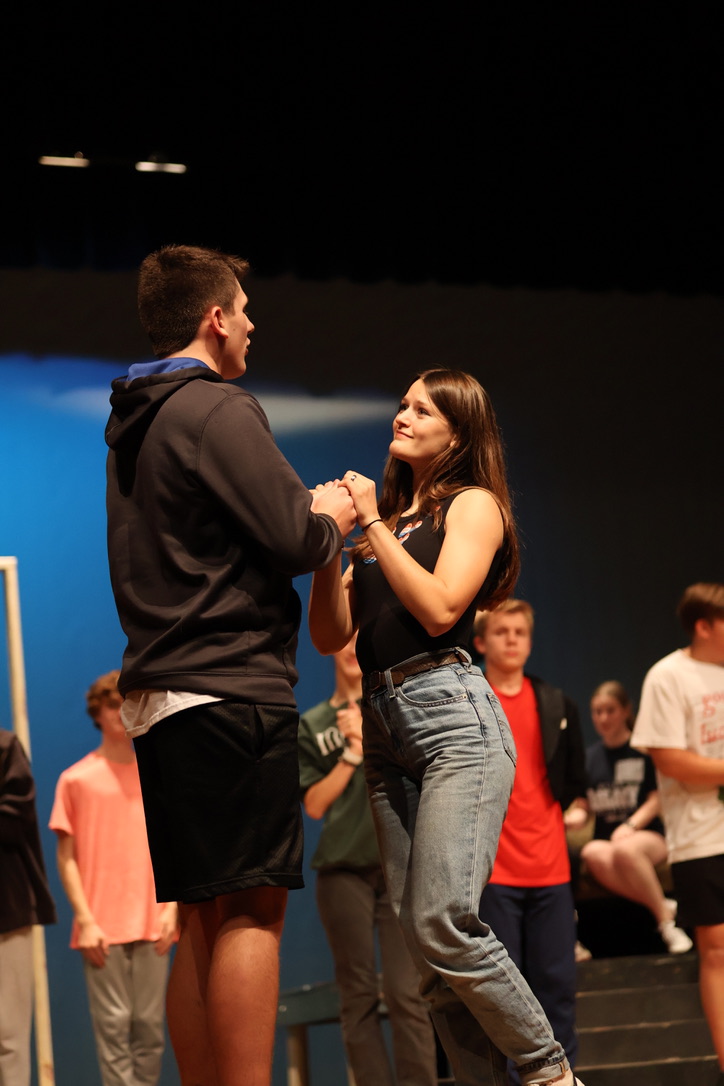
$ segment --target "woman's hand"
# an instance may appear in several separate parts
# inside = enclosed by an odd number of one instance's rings
[[[631,837],[636,833],[636,828],[630,825],[627,821],[614,828],[610,838],[611,841],[621,841]]]
[[[371,522],[379,517],[376,494],[376,486],[374,481],[354,471],[347,471],[340,482],[348,490],[352,498],[356,510],[358,523],[363,528]]]

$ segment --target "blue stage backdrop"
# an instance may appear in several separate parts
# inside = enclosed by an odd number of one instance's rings
[[[421,331],[442,330],[449,365],[468,354],[493,398],[505,437],[522,544],[523,571],[516,593],[535,606],[536,626],[530,670],[561,686],[578,702],[587,736],[593,738],[588,711],[590,693],[603,679],[619,678],[636,700],[647,667],[685,640],[673,612],[683,587],[696,580],[721,580],[720,412],[721,367],[707,365],[720,351],[721,306],[716,301],[569,296],[551,297],[436,291],[431,299],[443,309],[429,324],[411,319],[419,310],[419,295],[402,305],[398,288],[372,307],[366,291],[338,291],[331,307],[308,285],[298,291],[328,322],[316,337],[326,352],[315,372],[334,373],[342,327],[363,330],[351,339],[345,374],[361,373],[375,386],[366,362],[389,337],[384,329],[359,319],[355,305],[389,323],[395,352],[383,385],[390,389],[392,375],[413,372]],[[58,773],[93,747],[97,735],[84,711],[84,691],[95,676],[119,664],[123,647],[108,583],[104,533],[104,428],[110,379],[124,371],[117,362],[0,354],[0,461],[4,475],[0,511],[0,554],[18,557],[33,757],[42,823],[47,823]],[[302,387],[259,386],[251,377],[246,383],[266,408],[277,442],[309,486],[353,467],[380,480],[396,400],[368,388],[315,397]],[[97,1076],[79,957],[67,950],[70,918],[55,871],[54,842],[46,831],[43,844],[61,919],[47,934],[57,1082],[89,1086]],[[282,987],[331,979],[332,968],[308,879],[308,889],[291,895],[282,953]],[[326,696],[332,685],[332,665],[315,654],[303,626],[300,637],[298,701],[302,710]],[[336,1086],[345,1079],[339,1029],[331,1025],[310,1031],[315,1086]],[[264,347],[291,372],[313,376],[293,334],[300,320],[266,322],[281,339]],[[0,722],[7,723],[7,675],[0,665]],[[168,1054],[162,1086],[177,1084],[173,1057]],[[283,1086],[285,1066],[280,1038],[274,1083]],[[477,341],[489,325],[499,336],[479,352]],[[267,293],[268,318],[277,313],[277,283]],[[312,854],[319,827],[308,822],[307,856]],[[310,590],[308,577],[297,586],[304,599]],[[513,306],[514,321],[495,324]],[[301,304],[294,290],[285,302]]]
[[[84,709],[84,692],[95,676],[119,665],[124,645],[109,586],[105,545],[104,484],[105,447],[103,433],[108,411],[109,382],[123,371],[116,363],[4,356],[0,360],[0,461],[4,467],[0,514],[0,554],[17,557],[18,563],[33,765],[41,826],[46,828],[59,772],[98,744],[98,735]],[[387,448],[395,400],[363,392],[328,398],[312,397],[297,389],[261,389],[249,382],[268,414],[280,447],[308,486],[343,473],[350,465],[379,480]],[[43,846],[60,922],[46,931],[56,1081],[77,1086],[96,1086],[98,1076],[80,957],[68,947],[71,917],[56,871],[54,835],[44,828]],[[307,889],[291,894],[282,955],[282,987],[332,978],[331,961],[316,912],[312,880],[307,869]],[[298,702],[303,709],[331,692],[332,664],[315,653],[303,626],[300,636]],[[314,1039],[315,1082],[322,1086],[344,1080],[344,1061],[337,1027],[324,1027]],[[0,633],[0,725],[10,728],[10,704],[4,632]],[[178,1086],[177,1070],[169,1047],[165,1060],[161,1086]],[[284,1048],[279,1042],[274,1084],[285,1082]],[[307,856],[311,855],[318,832],[318,825],[307,821]],[[297,587],[304,601],[309,591],[309,578],[301,578]]]

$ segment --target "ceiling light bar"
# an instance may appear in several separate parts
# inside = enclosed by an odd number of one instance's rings
[[[174,163],[154,161],[140,161],[135,163],[135,169],[140,172],[162,172],[178,174],[184,174],[187,170],[187,165],[180,163]]]
[[[90,165],[90,161],[80,152],[76,152],[73,156],[66,156],[44,155],[40,157],[38,161],[42,165],[72,167],[86,167]]]

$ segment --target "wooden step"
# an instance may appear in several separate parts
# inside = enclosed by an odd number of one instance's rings
[[[692,952],[685,955],[654,954],[593,960],[577,965],[579,1054],[577,1072],[585,1086],[714,1086],[717,1078],[717,1062],[700,1003],[698,987],[698,956]],[[311,1025],[339,1021],[339,999],[335,983],[321,983],[282,992],[278,1020],[287,1030],[290,1043],[299,1043],[306,1059],[306,1028]],[[387,1011],[382,1000],[378,1012],[384,1017]]]
[[[698,1020],[703,1018],[698,985],[694,983],[655,985],[649,988],[599,990],[580,992],[577,998],[577,1023],[579,1031],[600,1027],[603,1022],[609,1027],[626,1026],[643,1022],[647,1023]]]
[[[585,1086],[714,1086],[718,1073],[718,1065],[700,1001],[698,983],[698,957],[694,951],[682,956],[657,954],[593,960],[579,964],[577,1009],[579,1044],[578,1074]]]
[[[717,1078],[717,1062],[714,1056],[705,1056],[686,1059],[676,1059],[651,1063],[628,1063],[595,1068],[579,1065],[576,1070],[584,1086],[715,1086]]]
[[[579,1066],[607,1066],[632,1062],[641,1063],[713,1055],[713,1048],[706,1022],[703,1018],[698,1020],[648,1023],[644,1022],[610,1027],[606,1025],[579,1030]]]
[[[643,955],[590,960],[577,964],[577,991],[584,992],[599,989],[647,988],[651,986],[681,983],[698,983],[698,957],[694,951],[681,955]]]

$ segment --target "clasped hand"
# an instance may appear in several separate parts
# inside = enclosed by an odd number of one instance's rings
[[[361,754],[362,748],[362,715],[359,706],[355,703],[337,711],[336,722],[340,732],[352,750]]]
[[[351,499],[354,511],[354,518],[348,532],[353,528],[355,523],[363,527],[379,517],[376,496],[376,486],[374,481],[352,470],[346,472],[342,479],[336,479],[323,484],[318,484],[311,492],[313,497],[312,504],[312,511],[329,513],[337,518],[325,504],[325,508],[321,503],[326,503],[334,492],[345,492]]]

